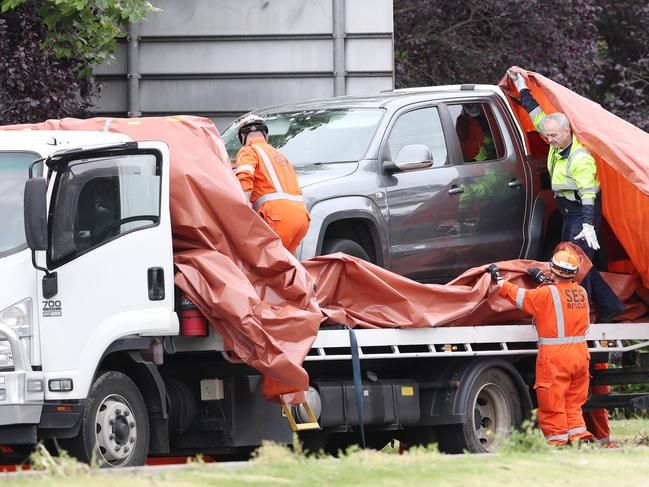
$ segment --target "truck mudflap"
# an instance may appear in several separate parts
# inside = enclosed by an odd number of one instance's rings
[[[42,373],[33,371],[29,362],[21,341],[12,329],[0,323],[0,339],[5,339],[9,342],[13,364],[13,370],[0,370],[0,431],[8,427],[14,427],[18,425],[37,425],[40,421],[44,400],[44,392],[45,386]]]

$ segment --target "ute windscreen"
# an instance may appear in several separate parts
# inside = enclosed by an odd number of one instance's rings
[[[260,113],[269,128],[269,143],[284,153],[294,167],[299,167],[319,163],[331,163],[361,160],[367,150],[373,135],[384,112],[382,109],[324,109],[275,113]],[[231,162],[234,163],[238,151],[241,147],[237,134],[238,127],[236,121],[222,134]]]

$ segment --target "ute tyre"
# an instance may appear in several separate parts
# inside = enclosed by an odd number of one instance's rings
[[[130,378],[121,372],[110,371],[101,374],[91,386],[82,417],[81,427],[77,437],[62,442],[62,447],[79,459],[90,464],[95,464],[103,468],[135,466],[145,465],[149,446],[149,427],[147,410],[143,399],[137,387]]]
[[[349,239],[331,239],[325,241],[322,248],[322,255],[327,255],[339,252],[359,258],[368,262],[372,262],[367,252],[361,245],[354,241]]]
[[[464,451],[475,453],[493,452],[497,449],[507,435],[514,429],[520,428],[523,418],[521,401],[515,386],[508,374],[500,369],[492,368],[483,372],[474,383],[468,396],[468,421],[462,424],[450,425],[443,428],[440,438],[440,450],[449,453],[460,453]]]

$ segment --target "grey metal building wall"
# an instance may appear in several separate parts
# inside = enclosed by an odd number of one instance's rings
[[[119,45],[116,63],[97,67],[95,74],[104,86],[97,107],[97,114],[117,116],[191,114],[209,116],[220,129],[235,116],[250,110],[280,103],[337,95],[369,93],[393,88],[393,0],[152,0],[162,11],[151,15],[146,21],[130,26],[129,41]]]

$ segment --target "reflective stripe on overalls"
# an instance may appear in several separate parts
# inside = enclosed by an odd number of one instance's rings
[[[260,197],[254,202],[253,207],[257,211],[265,202],[275,200],[286,200],[299,202],[303,202],[303,199],[301,195],[294,195],[287,193],[285,193],[278,178],[273,164],[265,152],[260,147],[253,145],[252,147],[255,149],[263,161],[266,167],[272,182],[277,192],[266,194]]]
[[[557,338],[539,338],[538,341],[539,345],[550,345],[573,344],[585,342],[587,337],[583,336],[565,336],[565,324],[562,305],[558,290],[556,286],[550,284],[549,288],[552,296],[556,318],[557,328]],[[526,291],[525,289],[519,288],[516,297],[516,305],[519,309],[523,309],[523,304]]]
[[[559,150],[555,148],[551,148],[554,152],[552,159],[552,166],[548,168],[550,174],[551,180],[552,191],[571,201],[577,201],[576,192],[580,195],[588,193],[598,193],[600,188],[599,185],[586,188],[579,188],[571,173],[571,166],[576,157],[583,154],[590,155],[590,151],[582,147],[578,147],[568,155],[568,161],[565,168],[565,173],[566,183],[555,183],[553,175],[554,169],[558,158],[560,158]],[[593,200],[584,197],[582,204],[594,204]]]

